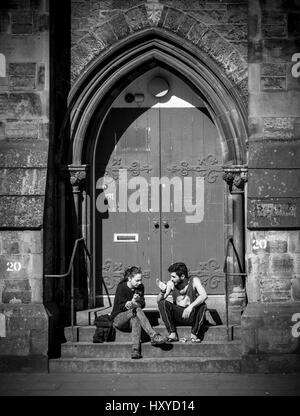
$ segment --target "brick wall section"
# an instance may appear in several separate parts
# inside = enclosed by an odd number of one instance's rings
[[[248,233],[248,256],[249,276],[248,280],[250,301],[274,302],[299,301],[300,278],[299,273],[299,231],[291,231],[300,228],[300,194],[299,190],[300,170],[300,78],[292,77],[292,55],[300,52],[300,39],[298,26],[295,22],[300,20],[300,12],[299,1],[272,1],[262,0],[249,3],[249,172],[248,195],[248,225],[251,230],[262,228],[266,231],[252,231]],[[257,240],[266,248],[257,249]]]
[[[248,85],[247,78],[247,38],[248,26],[247,22],[248,2],[243,0],[220,3],[208,1],[169,1],[165,0],[148,2],[135,0],[87,1],[73,0],[72,5],[72,78],[74,82],[85,70],[90,63],[119,41],[141,30],[151,27],[159,28],[163,32],[171,32],[198,47],[212,58],[233,82],[247,102]]]
[[[2,230],[0,234],[0,303],[8,304],[19,303],[26,304],[42,302],[42,232],[32,230],[41,228],[43,224],[44,202],[48,152],[49,128],[49,118],[48,114],[49,104],[49,13],[47,0],[5,0],[1,2],[0,19],[0,35],[1,53],[5,55],[6,66],[5,77],[0,77],[0,203],[1,207],[0,226]],[[21,270],[10,269],[9,265],[17,263]],[[21,228],[25,231],[16,231]]]
[[[272,302],[289,301],[300,301],[300,231],[251,231],[249,235],[248,271],[251,277],[249,284],[248,291],[253,297],[253,301]]]
[[[47,2],[43,0],[39,1],[7,1],[1,2],[0,36],[1,50],[6,59],[6,77],[0,78],[0,151],[1,155],[0,170],[0,203],[5,208],[0,219],[0,227],[36,227],[42,224],[48,144],[48,105],[49,90],[48,86],[49,50],[48,41],[49,19]]]

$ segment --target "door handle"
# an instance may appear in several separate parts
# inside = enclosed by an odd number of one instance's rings
[[[154,227],[155,229],[159,229],[159,221],[155,220],[153,221]]]
[[[169,229],[170,225],[169,225],[168,221],[163,221],[163,224],[165,229]]]

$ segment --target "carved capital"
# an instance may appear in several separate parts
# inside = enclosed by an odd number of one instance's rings
[[[80,166],[69,165],[68,167],[70,182],[73,188],[73,191],[77,192],[82,190],[85,186],[85,184],[87,176],[87,167],[86,165]]]
[[[248,171],[247,167],[243,166],[234,166],[230,167],[223,167],[224,171],[223,178],[225,181],[229,186],[230,193],[235,194],[244,192],[245,183],[248,181]]]

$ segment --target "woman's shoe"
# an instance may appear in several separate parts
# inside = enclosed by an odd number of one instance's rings
[[[142,358],[142,357],[141,353],[137,350],[132,350],[131,357],[133,359],[138,359]]]
[[[191,339],[190,339],[192,343],[201,343],[201,339],[200,339],[197,337],[191,337]]]
[[[165,338],[163,337],[158,333],[157,333],[151,337],[151,345],[153,346],[163,344],[166,342]]]

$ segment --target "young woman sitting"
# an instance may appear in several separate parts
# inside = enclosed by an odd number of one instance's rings
[[[138,267],[134,266],[125,270],[124,277],[118,285],[116,292],[113,309],[111,315],[115,327],[121,330],[127,330],[131,328],[132,336],[132,352],[131,359],[137,359],[142,358],[141,351],[141,327],[149,335],[152,345],[156,345],[164,343],[165,339],[153,329],[148,319],[142,309],[145,307],[144,290],[144,286],[142,283],[142,270]]]

